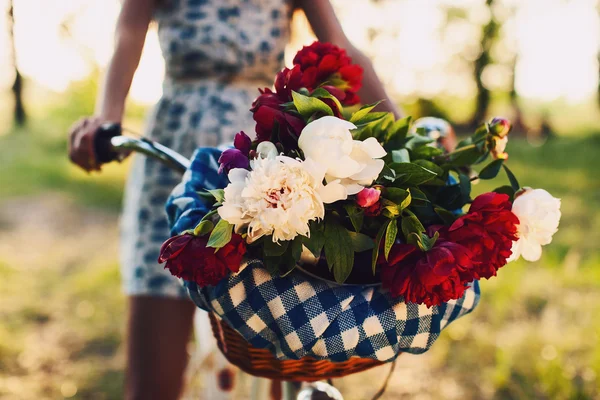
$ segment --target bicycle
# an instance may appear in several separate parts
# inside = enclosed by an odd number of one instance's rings
[[[190,160],[165,146],[144,137],[135,138],[135,137],[122,135],[122,130],[120,124],[106,124],[100,127],[95,139],[94,146],[97,160],[102,163],[106,163],[123,158],[124,154],[132,152],[140,153],[159,161],[170,168],[182,174],[190,167]],[[318,398],[337,400],[343,400],[342,394],[330,383],[315,382],[310,386],[300,390],[299,386],[293,381],[283,381],[282,396],[284,400],[311,400],[316,392],[323,396]],[[251,400],[259,400],[268,390],[255,379],[251,396]]]

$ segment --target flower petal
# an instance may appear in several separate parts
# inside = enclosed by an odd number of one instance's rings
[[[177,257],[183,250],[193,238],[193,235],[185,234],[172,237],[163,243],[160,250],[160,254],[158,260],[159,263],[163,263],[170,259]]]
[[[387,153],[381,145],[375,137],[370,137],[365,140],[361,142],[359,141],[361,148],[372,158],[381,158],[387,155]]]
[[[241,182],[245,181],[245,180],[249,173],[249,171],[245,169],[239,168],[234,168],[229,171],[228,178],[231,183]]]
[[[339,180],[336,180],[320,188],[318,192],[324,204],[330,204],[340,200],[344,200],[348,198],[348,193],[345,187],[339,183]]]

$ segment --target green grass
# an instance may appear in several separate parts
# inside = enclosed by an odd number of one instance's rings
[[[88,174],[74,167],[68,160],[67,151],[66,132],[63,138],[48,135],[41,126],[33,129],[22,129],[0,137],[0,147],[2,154],[0,161],[0,168],[3,172],[0,176],[0,199],[23,196],[32,196],[41,195],[49,191],[61,192],[76,200],[78,204],[114,210],[118,210],[121,204],[122,190],[126,169],[123,165],[111,164],[104,167],[101,174],[94,173]]]
[[[86,175],[71,166],[66,157],[66,142],[59,134],[47,134],[41,123],[32,128],[0,137],[0,316],[0,399],[62,398],[68,395],[80,399],[118,399],[122,389],[124,305],[117,265],[117,212],[120,206],[126,165],[108,165],[102,174]],[[516,262],[501,269],[498,278],[482,282],[482,301],[474,313],[450,326],[428,354],[411,359],[425,360],[426,384],[419,389],[420,398],[450,398],[449,386],[463,399],[591,399],[600,397],[600,336],[600,219],[599,134],[553,137],[541,147],[533,147],[524,140],[511,139],[508,164],[524,186],[544,188],[562,199],[563,215],[560,230],[537,263]],[[347,399],[362,398],[372,394],[383,373],[383,369],[351,378],[344,386]],[[410,398],[399,371],[390,384],[386,398]],[[496,181],[477,184],[473,189],[475,195],[506,183],[506,177],[500,176]]]

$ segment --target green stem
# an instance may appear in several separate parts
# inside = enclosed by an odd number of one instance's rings
[[[460,153],[464,151],[470,150],[476,148],[476,144],[470,144],[472,145],[468,145],[455,150],[452,152],[445,154],[445,157],[450,157],[456,154]]]

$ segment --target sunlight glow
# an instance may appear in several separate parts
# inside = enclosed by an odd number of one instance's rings
[[[442,93],[465,97],[472,96],[474,88],[470,73],[470,61],[478,55],[480,29],[490,16],[482,0],[386,0],[375,3],[365,0],[353,0],[351,8],[343,0],[335,0],[340,19],[350,39],[370,56],[382,79],[396,95],[429,97]],[[549,101],[562,97],[572,102],[582,101],[595,93],[598,79],[598,54],[600,30],[595,0],[564,1],[560,0],[503,0],[497,12],[509,19],[502,29],[503,44],[493,57],[504,63],[512,56],[511,48],[517,49],[519,56],[516,72],[516,85],[521,96]],[[16,38],[19,65],[25,76],[54,91],[63,92],[70,82],[85,78],[97,66],[104,69],[112,52],[112,33],[119,10],[119,0],[65,0],[61,1],[15,0]],[[164,67],[155,30],[148,33],[142,60],[131,89],[131,97],[138,102],[153,103],[160,95]],[[505,66],[495,64],[483,73],[484,83],[492,89],[506,89],[513,73]],[[0,59],[7,60],[8,52],[5,19],[0,20]],[[446,21],[447,7],[459,7],[465,10],[465,19]],[[12,77],[10,67],[3,63],[0,67],[0,84],[8,86]],[[370,38],[375,29],[379,33],[374,41]]]

